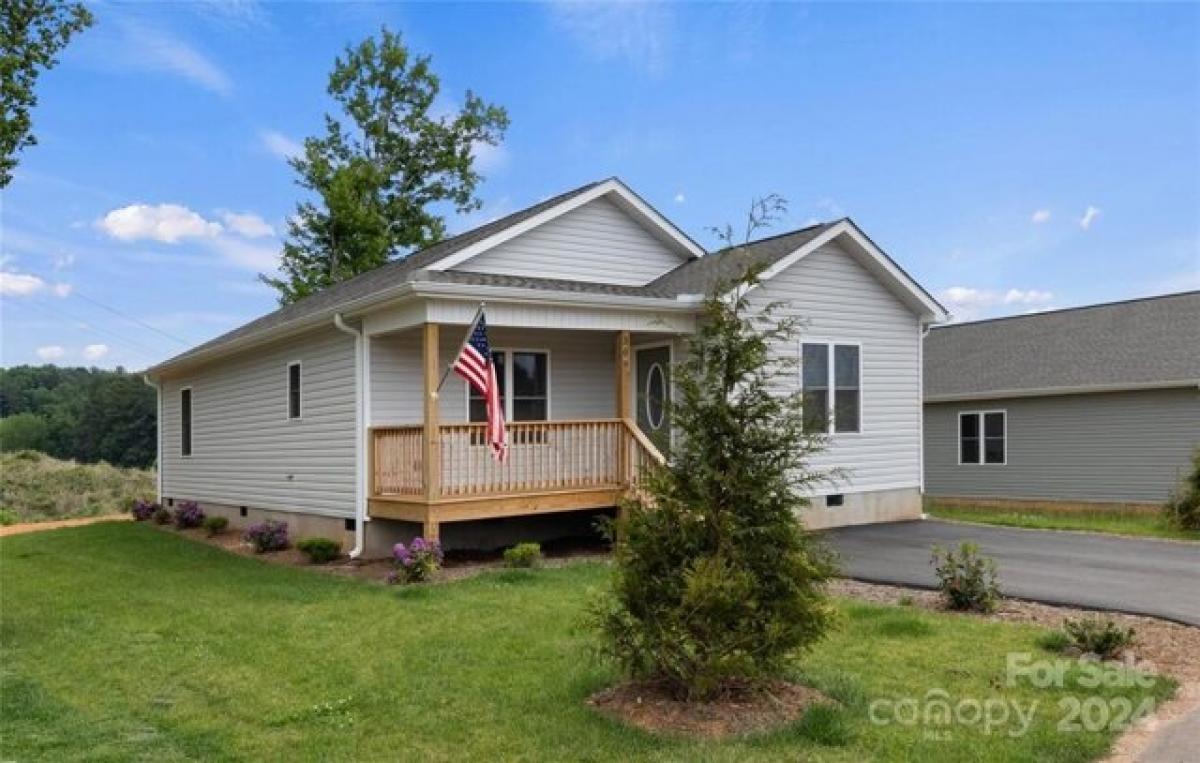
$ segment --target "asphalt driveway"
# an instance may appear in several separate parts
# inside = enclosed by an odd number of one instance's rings
[[[1015,529],[929,520],[838,528],[822,533],[841,554],[845,575],[858,580],[933,588],[936,580],[929,559],[932,545],[947,547],[968,539],[979,544],[981,552],[997,560],[1002,591],[1009,596],[1049,603],[1150,615],[1200,626],[1200,543],[1124,538],[1083,533]]]

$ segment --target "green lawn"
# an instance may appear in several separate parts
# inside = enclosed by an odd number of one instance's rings
[[[1120,511],[1116,509],[1109,511],[1072,511],[1048,509],[1023,509],[1019,510],[943,504],[931,500],[926,507],[926,512],[933,517],[944,519],[1023,528],[1089,531],[1110,534],[1188,540],[1200,540],[1200,532],[1174,529],[1160,515]]]
[[[719,743],[653,738],[596,715],[583,704],[586,697],[614,679],[589,657],[579,616],[590,591],[604,584],[609,571],[596,562],[539,571],[496,571],[450,585],[392,588],[237,557],[147,526],[121,523],[0,539],[0,759],[5,760],[680,760],[761,760],[1084,761],[1103,755],[1114,733],[1058,732],[1061,699],[1081,695],[1078,667],[1068,672],[1067,689],[1005,688],[1005,654],[1033,651],[1040,629],[916,611],[844,602],[845,624],[800,665],[806,680],[844,703],[842,709],[812,711],[794,726],[763,736]],[[1019,739],[975,726],[940,729],[870,723],[872,700],[923,697],[932,688],[944,689],[952,700],[1000,698],[1039,703],[1033,726]],[[1102,699],[1165,697],[1174,687],[1162,679],[1149,689],[1102,689]]]

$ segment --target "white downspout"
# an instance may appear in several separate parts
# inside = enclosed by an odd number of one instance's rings
[[[155,465],[156,475],[156,502],[161,505],[163,500],[163,404],[161,383],[151,379],[150,375],[142,374],[144,383],[156,390],[156,461]]]
[[[364,445],[365,429],[363,348],[364,338],[361,331],[350,327],[344,322],[341,313],[334,313],[334,324],[336,328],[355,337],[355,411],[356,425],[355,448],[355,547],[348,553],[351,559],[357,559],[363,553],[366,516]]]

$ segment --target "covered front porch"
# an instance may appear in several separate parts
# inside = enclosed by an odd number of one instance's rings
[[[506,311],[488,306],[489,336],[501,367],[510,451],[506,464],[496,463],[485,440],[481,404],[454,373],[443,378],[459,349],[469,318],[460,323],[424,322],[414,327],[368,334],[369,379],[367,432],[368,512],[371,518],[420,523],[425,538],[439,537],[441,523],[613,508],[636,486],[647,466],[664,460],[656,441],[666,432],[666,421],[653,415],[668,393],[670,356],[679,332],[554,328],[505,325]],[[637,368],[639,360],[661,366],[647,385],[647,368]]]

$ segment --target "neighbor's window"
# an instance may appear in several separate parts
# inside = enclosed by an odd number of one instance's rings
[[[189,387],[181,390],[181,455],[189,457],[192,453],[192,391]]]
[[[959,459],[961,464],[1006,464],[1006,413],[1002,411],[984,411],[982,412],[963,412],[959,414]]]
[[[543,421],[548,419],[549,407],[549,358],[546,352],[492,350],[500,391],[500,396],[507,421]],[[471,387],[469,399],[469,420],[473,422],[486,422],[486,404],[483,396]]]
[[[861,431],[861,347],[855,344],[803,342],[801,354],[801,375],[805,428],[809,433],[852,433]]]
[[[301,365],[298,361],[288,365],[287,370],[287,393],[288,419],[301,419]]]

